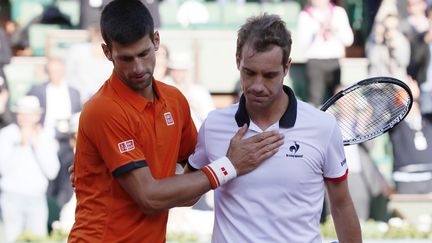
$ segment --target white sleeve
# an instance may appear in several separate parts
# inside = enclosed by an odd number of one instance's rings
[[[60,163],[57,155],[58,147],[56,140],[47,134],[43,133],[41,136],[40,144],[34,148],[35,155],[36,155],[42,169],[47,178],[51,180],[56,178],[60,169]]]
[[[348,167],[347,166],[344,150],[343,139],[339,127],[335,121],[334,124],[327,147],[325,154],[324,161],[323,172],[326,179],[334,180],[343,179],[347,172]]]
[[[354,40],[354,35],[351,27],[349,23],[349,19],[347,14],[345,10],[343,8],[339,7],[335,7],[335,17],[333,21],[333,25],[334,24],[337,31],[335,33],[337,37],[345,47],[352,45],[352,44]]]
[[[303,11],[300,12],[297,25],[296,32],[298,42],[301,48],[308,48],[312,43],[315,37],[319,32],[320,31],[320,27],[318,22],[313,20],[307,12],[303,10]]]
[[[211,163],[210,162],[207,155],[205,137],[206,123],[206,119],[202,124],[199,130],[198,136],[198,140],[194,153],[189,156],[188,162],[192,167],[196,169],[200,169],[206,165]]]

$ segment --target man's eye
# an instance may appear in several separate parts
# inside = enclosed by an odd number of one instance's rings
[[[272,74],[268,75],[263,76],[268,79],[272,79],[276,77],[276,75]]]
[[[124,62],[130,62],[134,59],[132,58],[127,57],[123,57],[119,59],[122,60]]]

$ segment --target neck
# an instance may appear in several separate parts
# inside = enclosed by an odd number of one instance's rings
[[[60,87],[62,85],[62,81],[58,80],[54,81],[53,80],[50,84],[55,87]]]
[[[152,87],[150,85],[150,87],[140,91],[138,91],[138,93],[150,102],[153,102],[154,100],[155,95]]]
[[[250,107],[246,102],[246,110],[247,110],[251,120],[261,129],[264,131],[273,124],[280,120],[283,115],[286,111],[289,103],[289,99],[287,94],[282,91],[282,93],[279,98],[278,98],[272,103],[266,107]]]

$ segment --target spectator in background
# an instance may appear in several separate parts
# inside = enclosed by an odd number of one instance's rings
[[[105,80],[112,72],[112,64],[105,57],[100,47],[102,42],[103,42],[99,26],[95,24],[89,27],[88,26],[89,42],[81,43],[71,46],[65,58],[66,73],[65,78],[69,84],[80,92],[82,103],[86,101],[98,90]]]
[[[185,53],[176,53],[171,55],[168,66],[169,70],[169,74],[174,84],[183,94],[186,98],[189,104],[191,110],[191,114],[197,129],[199,128],[209,112],[215,109],[215,108],[210,92],[206,88],[201,85],[197,84],[193,79],[191,71],[193,67],[192,61],[189,55]]]
[[[391,76],[403,80],[407,80],[407,68],[410,58],[410,45],[408,39],[398,30],[399,20],[397,16],[393,14],[389,14],[384,17],[382,21],[376,22],[368,39],[365,46],[366,57],[368,58],[369,64],[369,75],[374,76]]]
[[[80,5],[80,23],[79,25],[81,29],[86,29],[95,24],[99,23],[100,14],[102,7],[112,0],[79,0],[80,2],[79,7]]]
[[[65,69],[63,59],[56,57],[47,57],[47,72],[49,80],[44,83],[32,86],[28,94],[37,97],[42,107],[45,111],[42,117],[41,122],[45,128],[53,131],[53,134],[59,145],[58,150],[55,151],[58,155],[63,170],[56,179],[50,182],[48,190],[48,197],[50,208],[50,222],[58,218],[58,214],[66,199],[62,196],[70,194],[70,190],[62,184],[66,183],[64,178],[67,171],[63,168],[67,168],[69,162],[68,160],[71,149],[69,145],[69,135],[68,126],[71,115],[82,110],[81,101],[79,91],[68,85],[65,79]]]
[[[406,81],[412,91],[414,102],[412,107],[406,118],[389,132],[391,142],[393,149],[393,176],[396,186],[396,192],[403,194],[415,194],[432,193],[432,120],[421,114],[419,99],[420,93],[418,85],[414,79],[410,78]]]
[[[79,91],[67,84],[65,77],[65,67],[63,59],[59,57],[47,57],[47,64],[46,69],[48,76],[48,80],[41,84],[36,84],[32,86],[28,92],[28,95],[33,95],[39,98],[42,108],[46,111],[42,116],[41,122],[47,129],[51,129],[59,133],[67,133],[68,127],[68,121],[73,113],[79,112],[81,109],[81,100]]]
[[[354,39],[353,34],[346,11],[341,7],[335,5],[328,0],[309,0],[308,5],[299,13],[297,29],[298,41],[301,49],[305,50],[305,57],[307,58],[306,67],[306,76],[308,83],[308,101],[317,107],[333,94],[335,89],[341,83],[341,71],[339,59],[345,57],[345,48],[351,45]]]
[[[420,84],[424,83],[426,81],[427,65],[430,57],[428,45],[424,42],[424,33],[428,31],[429,27],[429,22],[426,16],[426,10],[427,6],[425,0],[406,0],[406,9],[408,14],[406,18],[402,19],[400,22],[400,28],[402,32],[406,35],[410,44],[410,57],[409,64],[407,68],[408,75],[409,75]]]
[[[208,10],[203,1],[197,0],[187,0],[183,2],[182,2],[178,10],[177,15],[177,20],[181,25],[183,27],[187,27],[191,25],[202,24],[208,23],[210,15]]]
[[[63,185],[60,185],[66,188],[60,191],[62,194],[58,198],[63,201],[58,205],[61,206],[58,220],[54,221],[52,227],[63,232],[69,232],[73,226],[75,213],[76,202],[76,198],[71,185],[69,181],[69,175],[67,172],[69,166],[70,166],[73,164],[75,150],[78,131],[80,111],[79,113],[74,113],[69,121],[69,144],[71,149],[67,151],[69,151],[68,156],[64,156],[65,162],[67,162],[61,165],[67,165],[68,167],[60,169],[59,178],[61,173],[63,178],[62,181]]]
[[[0,204],[4,222],[5,236],[7,242],[15,242],[23,231],[28,230],[33,236],[40,237],[45,237],[47,234],[47,228],[48,212],[46,194],[49,180],[54,179],[57,175],[60,165],[56,155],[57,147],[55,141],[49,131],[45,130],[40,122],[41,115],[44,110],[40,106],[37,98],[33,96],[24,96],[17,101],[17,106],[13,110],[16,114],[17,122],[9,125],[0,130],[0,185],[1,193]]]
[[[420,85],[420,93],[421,91],[420,97],[421,109],[423,113],[431,113],[432,115],[432,63],[431,59],[432,49],[432,6],[427,7],[427,15],[429,22],[429,27],[428,31],[425,32],[424,37],[424,41],[427,45],[428,49],[427,50],[429,58],[428,61],[427,66],[426,77],[426,81]]]
[[[23,55],[33,55],[29,49],[30,45],[29,38],[29,30],[32,25],[36,24],[57,25],[63,29],[71,29],[73,26],[71,22],[69,17],[60,11],[58,7],[53,5],[50,5],[45,7],[41,15],[35,17],[27,24],[18,29],[12,34],[11,39],[11,45],[13,49],[20,50]],[[28,50],[31,53],[27,53]]]

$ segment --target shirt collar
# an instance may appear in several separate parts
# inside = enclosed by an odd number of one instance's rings
[[[124,83],[118,76],[114,70],[110,78],[109,82],[112,86],[115,92],[130,104],[136,109],[139,111],[143,111],[147,105],[150,101],[140,95],[125,84]],[[152,87],[155,93],[155,101],[161,99],[160,91],[158,86],[154,78],[152,82]]]
[[[294,126],[296,120],[297,114],[297,102],[296,98],[292,89],[287,86],[284,85],[283,88],[284,92],[288,95],[289,99],[289,103],[287,108],[285,112],[279,121],[279,126],[285,128],[290,128]],[[240,99],[238,109],[235,115],[236,122],[239,127],[243,126],[243,124],[247,123],[249,127],[250,123],[250,118],[247,112],[246,107],[246,101],[244,95],[242,95]]]

